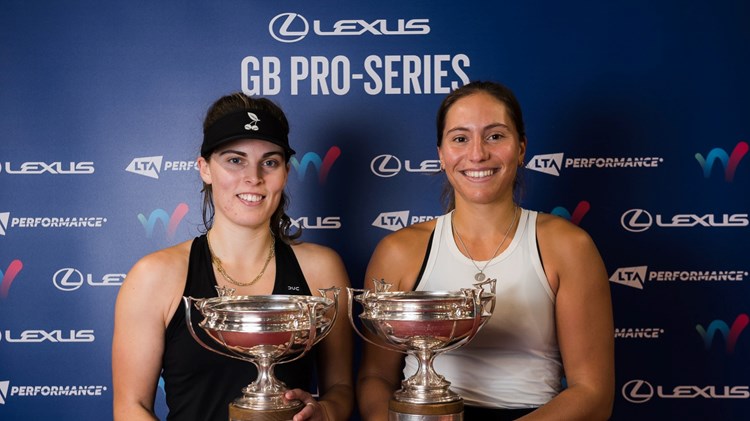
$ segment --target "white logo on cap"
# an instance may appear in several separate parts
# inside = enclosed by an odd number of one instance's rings
[[[252,121],[244,126],[246,130],[258,131],[259,129],[257,125],[257,123],[261,120],[254,113],[250,112],[247,112],[248,116],[251,120]]]

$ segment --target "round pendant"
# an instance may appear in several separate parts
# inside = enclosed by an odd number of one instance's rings
[[[482,272],[477,272],[479,273],[475,274],[474,278],[477,282],[481,282],[485,280],[486,278],[485,274]]]

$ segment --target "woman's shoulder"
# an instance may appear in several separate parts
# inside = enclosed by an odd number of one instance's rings
[[[373,253],[370,263],[370,268],[376,268],[380,271],[393,269],[410,272],[419,266],[424,256],[430,237],[434,230],[436,225],[436,219],[432,220],[410,225],[387,235],[379,241]]]
[[[321,244],[309,242],[299,242],[291,245],[291,248],[298,259],[322,259],[326,261],[341,259],[339,255],[333,248]]]
[[[586,247],[594,246],[592,237],[584,229],[564,218],[554,215],[539,212],[537,218],[537,236],[540,247],[555,251],[561,255],[568,256],[572,253],[576,253]]]
[[[562,235],[567,237],[568,236],[589,236],[584,229],[566,219],[556,215],[541,212],[537,212],[537,230],[540,235],[546,234],[556,236]]]
[[[161,249],[146,255],[139,260],[135,265],[144,265],[153,270],[168,269],[170,265],[182,262],[187,263],[193,240],[188,240],[167,248]]]
[[[301,242],[291,246],[302,271],[311,288],[317,288],[333,286],[345,287],[349,286],[348,276],[343,261],[338,253],[332,248],[319,244],[307,242]]]
[[[421,248],[423,249],[435,229],[437,219],[433,219],[428,221],[418,223],[407,226],[385,236],[379,243],[378,248],[394,249],[395,252],[402,253],[412,250]]]
[[[306,275],[310,273],[324,273],[330,271],[338,271],[343,269],[344,265],[343,261],[338,252],[332,248],[324,245],[310,242],[301,242],[291,245],[293,252],[303,271]]]
[[[145,317],[158,317],[162,323],[167,323],[179,304],[184,289],[188,268],[189,257],[192,239],[174,246],[153,252],[139,259],[127,274],[118,294],[117,307],[134,309]]]
[[[184,280],[187,270],[189,259],[190,251],[193,240],[188,240],[170,247],[153,252],[139,259],[131,269],[126,277],[126,281],[142,283],[154,283],[163,285],[171,280]]]

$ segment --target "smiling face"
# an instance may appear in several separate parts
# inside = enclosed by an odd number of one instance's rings
[[[518,168],[523,162],[526,144],[525,139],[520,138],[518,131],[509,115],[506,105],[488,93],[477,92],[461,98],[452,104],[445,117],[441,144],[438,148],[439,157],[444,165],[447,178],[454,190],[457,204],[461,201],[484,204],[491,203],[500,200],[513,200],[513,188]]]
[[[278,207],[288,178],[288,166],[285,160],[283,148],[271,142],[260,140],[242,139],[230,143],[219,148],[212,152],[208,160],[202,157],[198,159],[201,177],[206,184],[210,184],[216,213],[216,222],[227,220],[234,224],[251,227],[268,226],[271,217]]]

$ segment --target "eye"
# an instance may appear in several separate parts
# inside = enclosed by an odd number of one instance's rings
[[[467,138],[464,136],[457,136],[453,138],[453,142],[459,143],[463,143],[467,141]]]
[[[493,133],[488,136],[487,136],[486,140],[491,141],[498,141],[504,139],[506,136],[504,134],[500,133]]]
[[[231,156],[227,157],[226,161],[230,166],[237,167],[242,167],[246,165],[246,160],[242,157],[238,156],[234,155],[236,156]]]
[[[275,168],[279,166],[280,164],[278,160],[274,159],[269,159],[262,162],[262,166],[271,168]]]

